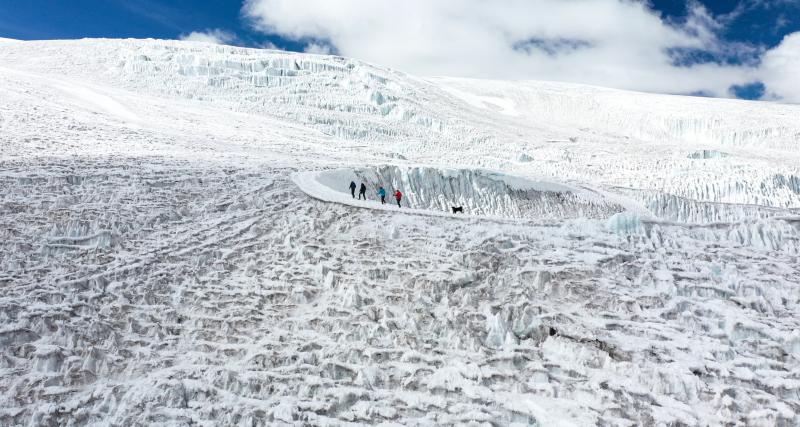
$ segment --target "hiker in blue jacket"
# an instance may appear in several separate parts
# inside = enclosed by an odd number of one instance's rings
[[[381,186],[378,191],[377,193],[380,198],[382,204],[385,204],[386,190]]]

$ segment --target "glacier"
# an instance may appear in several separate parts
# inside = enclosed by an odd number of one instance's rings
[[[800,426],[800,121],[800,105],[648,94],[562,83],[422,77],[349,58],[164,40],[2,41],[0,45],[0,333],[0,425],[709,425]],[[374,193],[378,185],[405,192],[404,206],[381,205]],[[346,188],[351,179],[368,185],[368,201],[353,200]],[[464,206],[465,214],[451,214],[451,206]]]

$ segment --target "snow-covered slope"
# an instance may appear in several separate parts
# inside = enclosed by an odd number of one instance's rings
[[[27,42],[0,40],[0,283],[0,425],[277,424],[341,425],[349,423],[543,425],[800,425],[800,107],[791,105],[645,94],[558,83],[422,78],[352,59],[172,41],[106,40]],[[403,189],[405,207],[379,205],[375,186]],[[369,184],[368,202],[353,201],[346,188],[352,178]],[[455,205],[465,206],[464,216],[447,213]]]

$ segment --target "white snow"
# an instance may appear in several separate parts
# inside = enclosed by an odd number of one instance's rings
[[[793,105],[645,94],[558,83],[422,78],[348,58],[159,40],[81,40],[0,42],[0,394],[0,425],[449,425],[799,425],[800,416],[800,107]],[[351,179],[368,184],[367,201],[352,200],[347,187]],[[402,209],[393,204],[394,187],[407,194]],[[387,206],[377,201],[376,184],[387,188]],[[451,214],[450,207],[461,205],[465,214]]]

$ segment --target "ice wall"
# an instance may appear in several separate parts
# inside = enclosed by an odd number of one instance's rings
[[[752,204],[714,202],[700,201],[663,192],[636,190],[617,188],[617,192],[625,195],[639,202],[655,217],[662,220],[698,224],[709,224],[727,222],[736,222],[777,217],[792,214],[795,210],[763,206]]]
[[[687,157],[691,159],[703,159],[703,160],[724,158],[730,155],[727,153],[716,150],[698,150],[689,154]]]
[[[210,103],[243,112],[271,115],[312,127],[328,135],[349,140],[384,141],[405,141],[412,145],[423,144],[433,139],[448,141],[470,141],[486,137],[464,121],[453,117],[440,103],[433,102],[438,92],[433,85],[403,73],[348,58],[229,47],[219,47],[210,54],[207,46],[175,43],[154,43],[120,47],[113,78],[139,90]]]
[[[605,218],[624,209],[591,190],[550,182],[538,181],[477,169],[454,169],[418,166],[379,165],[381,166],[339,170],[318,173],[315,178],[326,186],[329,191],[341,192],[344,196],[343,200],[348,202],[347,186],[351,178],[358,184],[365,183],[368,189],[368,198],[377,200],[376,191],[382,185],[387,192],[387,201],[391,203],[394,190],[399,189],[404,195],[403,205],[412,209],[436,211],[450,213],[452,207],[462,206],[465,214],[510,218],[540,220],[544,219]]]

